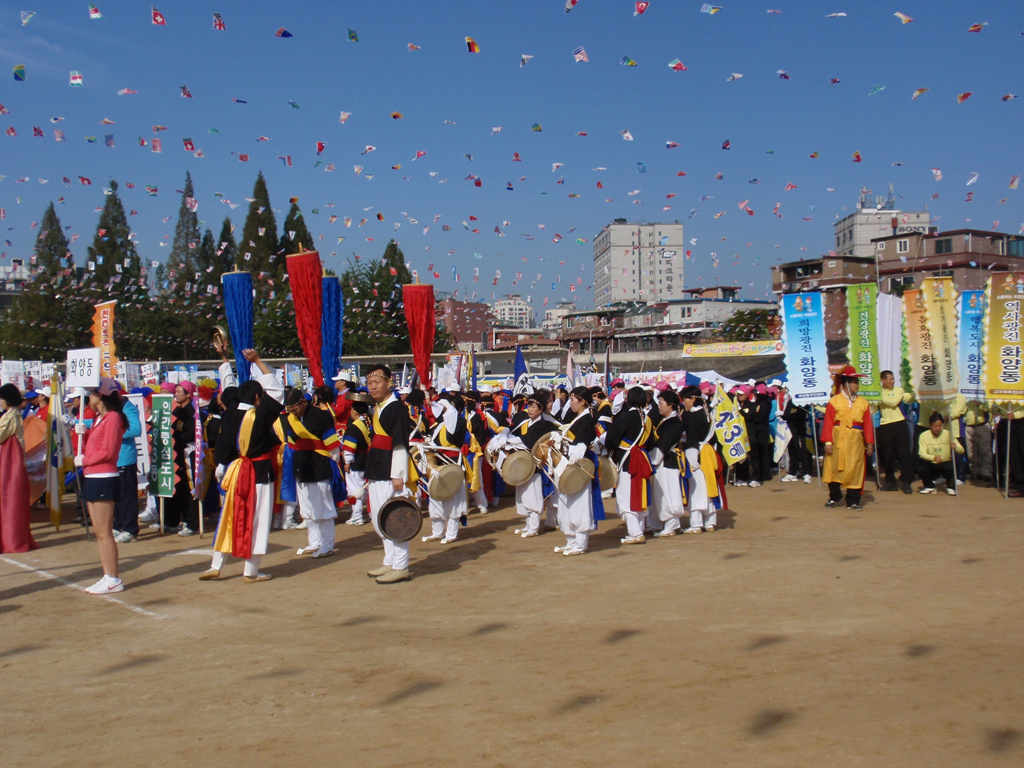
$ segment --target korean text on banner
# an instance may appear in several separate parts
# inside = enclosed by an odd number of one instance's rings
[[[985,395],[981,377],[982,365],[982,325],[984,317],[985,292],[981,290],[964,291],[959,297],[958,338],[958,365],[959,383],[958,392],[968,400],[976,400],[983,399]]]
[[[785,346],[785,365],[787,370],[790,394],[796,404],[825,403],[829,399],[831,387],[825,338],[823,308],[820,293],[789,294],[782,297],[783,323],[783,339]]]
[[[727,397],[722,385],[717,385],[716,396],[717,403],[714,410],[714,426],[715,434],[722,448],[722,454],[729,467],[745,459],[749,451],[749,443],[744,418],[740,415],[736,403]]]
[[[877,287],[874,283],[846,287],[848,315],[849,358],[852,365],[861,376],[859,394],[867,398],[881,398],[876,306]]]
[[[903,293],[905,325],[908,348],[908,360],[911,370],[911,384],[919,401],[941,400],[933,351],[933,346],[928,327],[925,311],[924,298],[920,289],[911,289]]]
[[[174,453],[172,425],[173,395],[152,395],[153,437],[154,454],[152,460],[155,471],[157,486],[156,496],[169,497],[174,496],[175,476]]]
[[[924,279],[921,291],[925,307],[925,317],[928,327],[928,334],[932,344],[932,352],[935,369],[935,376],[939,392],[938,399],[945,401],[953,400],[957,393],[959,378],[957,373],[956,304],[956,290],[950,277],[930,277]],[[918,397],[923,398],[919,390]]]
[[[982,381],[987,400],[998,402],[1024,402],[1024,378],[1021,371],[1022,361],[1021,329],[1024,312],[1024,272],[1011,273],[997,273],[990,276],[986,292],[983,338],[982,367]]]
[[[65,384],[68,390],[80,387],[86,389],[94,389],[98,387],[101,374],[101,350],[94,348],[67,350]]]
[[[116,345],[114,339],[114,327],[116,300],[96,305],[93,317],[92,333],[93,343],[101,352],[101,375],[107,377],[116,377],[118,360],[116,356]]]

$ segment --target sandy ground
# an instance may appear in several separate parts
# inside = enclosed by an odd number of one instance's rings
[[[125,589],[115,601],[85,595],[65,582],[88,585],[99,576],[95,547],[74,524],[57,533],[40,519],[34,530],[43,547],[34,553],[0,556],[0,758],[5,766],[427,766],[969,766],[1024,764],[1024,563],[1024,504],[983,488],[965,488],[961,498],[875,493],[861,513],[826,509],[818,486],[774,485],[733,491],[721,531],[620,547],[624,529],[616,517],[602,524],[585,557],[555,556],[560,533],[522,541],[510,532],[518,519],[509,503],[484,517],[474,516],[455,545],[413,544],[413,581],[381,587],[363,574],[380,563],[381,548],[370,527],[339,526],[337,556],[315,561],[295,556],[305,531],[274,532],[264,568],[274,580],[246,586],[237,561],[219,583],[196,580],[208,564],[210,539],[146,536],[120,550]]]

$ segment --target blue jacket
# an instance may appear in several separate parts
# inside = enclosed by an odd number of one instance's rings
[[[136,439],[142,435],[142,424],[138,408],[130,400],[124,400],[123,405],[123,412],[128,421],[128,426],[123,435],[122,442],[117,464],[118,467],[134,466],[137,462],[138,456],[136,445]]]

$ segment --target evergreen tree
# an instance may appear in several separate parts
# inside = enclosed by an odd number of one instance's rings
[[[87,271],[79,291],[80,300],[71,309],[72,323],[84,328],[90,328],[95,304],[113,300],[118,302],[115,324],[115,337],[118,358],[139,360],[148,359],[151,352],[151,344],[140,329],[147,325],[143,321],[152,312],[148,285],[119,194],[117,181],[111,180],[92,245],[88,249]]]
[[[194,281],[197,251],[200,244],[200,235],[198,219],[196,211],[197,205],[190,173],[186,172],[186,180],[182,195],[172,248],[167,260],[167,272],[166,279],[170,280],[176,296],[181,296],[185,290],[185,283]]]
[[[236,268],[236,256],[238,248],[234,236],[234,226],[229,217],[225,217],[216,245],[216,252],[219,262],[218,282],[220,274],[231,271]]]
[[[73,268],[63,265],[66,258],[70,261],[69,243],[61,228],[61,223],[51,202],[44,214],[31,261],[32,278],[24,284],[22,293],[16,298],[0,330],[0,353],[6,358],[57,361],[65,359],[65,349],[87,346],[87,329],[70,325],[67,321],[68,309],[77,292]]]
[[[303,215],[297,204],[293,202],[285,220],[280,245],[285,255],[298,253],[304,250],[314,250],[313,238],[306,226]]]
[[[413,281],[405,262],[404,255],[393,239],[387,246],[381,260],[368,263],[350,261],[341,279],[345,300],[344,355],[404,354],[411,351],[402,300],[402,286]]]
[[[279,243],[274,212],[271,206],[265,180],[260,171],[255,183],[252,198],[235,258],[236,268],[241,271],[249,271],[257,275],[261,273],[273,273],[283,266],[283,260],[278,259]]]

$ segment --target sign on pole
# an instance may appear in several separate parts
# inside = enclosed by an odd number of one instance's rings
[[[152,402],[154,455],[152,459],[156,471],[157,487],[157,496],[164,497],[174,496],[175,476],[173,436],[171,425],[172,423],[173,395],[152,395]]]
[[[96,348],[85,348],[87,349],[68,350],[66,367],[65,384],[68,389],[79,387],[86,389],[94,389],[98,387],[100,382],[100,350]]]
[[[823,307],[821,293],[786,294],[782,296],[783,340],[785,347],[785,364],[788,375],[788,384],[792,400],[799,405],[827,402],[830,397],[831,385],[825,336]]]
[[[982,380],[987,399],[994,402],[1017,403],[1024,402],[1024,344],[1021,334],[1024,323],[1024,272],[993,274],[989,279],[986,294],[983,337]]]
[[[877,398],[881,397],[878,343],[876,328],[876,300],[877,288],[874,283],[846,287],[848,318],[849,360],[851,364],[861,376],[859,394],[868,398]]]
[[[958,392],[968,400],[983,400],[985,394],[981,379],[982,359],[982,326],[985,302],[983,289],[961,292],[958,319],[958,345],[959,359],[957,369],[960,379]]]

